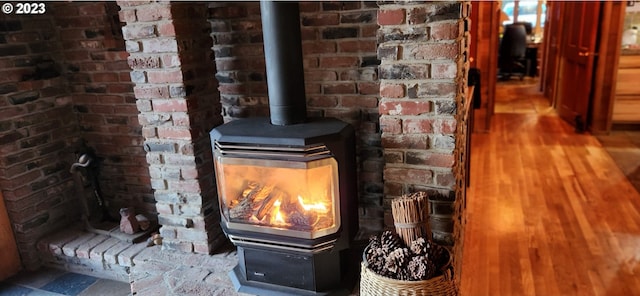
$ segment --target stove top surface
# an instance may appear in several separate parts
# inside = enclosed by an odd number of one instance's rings
[[[249,143],[270,145],[303,146],[320,142],[326,137],[331,137],[342,134],[353,128],[347,123],[334,118],[309,118],[307,122],[296,124],[279,126],[271,124],[269,118],[263,117],[254,118],[238,119],[217,127],[211,131],[210,135],[212,139],[220,142],[241,143]]]

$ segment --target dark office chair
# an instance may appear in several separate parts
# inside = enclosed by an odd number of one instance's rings
[[[499,63],[499,78],[506,80],[510,79],[514,75],[520,76],[521,81],[528,72],[528,63],[526,59],[527,37],[525,26],[521,24],[510,24],[505,27],[504,33],[500,44],[498,61]]]
[[[532,35],[533,33],[533,26],[531,22],[515,22],[511,24],[518,25],[522,25],[526,28],[525,29],[527,35]]]

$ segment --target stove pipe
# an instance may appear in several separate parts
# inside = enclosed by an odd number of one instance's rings
[[[304,122],[306,118],[306,103],[300,25],[299,6],[297,2],[279,1],[260,1],[267,79],[271,125],[290,125]]]

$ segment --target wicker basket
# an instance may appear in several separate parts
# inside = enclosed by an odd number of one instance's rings
[[[424,295],[443,296],[456,296],[457,292],[453,278],[453,273],[451,265],[451,255],[449,262],[442,270],[442,274],[427,280],[417,281],[406,281],[393,279],[379,275],[367,267],[367,263],[366,259],[362,261],[361,268],[360,291],[360,296],[380,296],[403,295],[420,296]]]

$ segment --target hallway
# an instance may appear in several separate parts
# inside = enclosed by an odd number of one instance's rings
[[[497,90],[496,113],[493,119],[490,133],[474,133],[472,141],[471,177],[467,200],[467,224],[462,278],[461,295],[637,295],[640,291],[640,196],[596,138],[588,134],[576,134],[571,126],[560,119],[537,90],[538,84],[526,82],[508,82],[508,86],[499,83]]]

